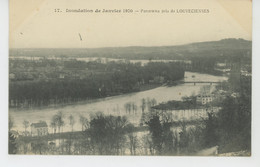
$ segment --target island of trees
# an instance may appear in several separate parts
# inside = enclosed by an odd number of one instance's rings
[[[109,62],[105,64],[96,61],[86,62],[74,60],[68,61],[62,61],[62,71],[57,69],[58,63],[61,63],[53,60],[45,60],[48,68],[44,67],[45,70],[40,69],[42,62],[35,63],[31,63],[30,60],[22,60],[27,69],[34,68],[33,72],[28,72],[31,76],[31,80],[10,80],[9,87],[9,106],[16,108],[24,108],[37,107],[50,106],[73,103],[81,101],[99,98],[143,90],[171,82],[173,82],[184,78],[184,70],[180,63],[176,62],[162,63],[164,62],[152,62],[143,66],[139,63],[119,62]],[[19,65],[22,65],[21,61],[17,60]],[[38,76],[44,75],[43,79]],[[13,62],[15,67],[17,62]],[[16,67],[19,69],[22,67]]]

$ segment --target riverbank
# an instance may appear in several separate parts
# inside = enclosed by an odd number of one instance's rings
[[[58,104],[45,106],[38,107],[22,108],[15,108],[9,107],[9,111],[10,110],[17,112],[21,112],[24,111],[33,110],[40,109],[38,110],[51,109],[61,109],[68,106],[79,105],[81,105],[93,103],[102,101],[107,100],[109,99],[117,96],[129,94],[136,93],[140,92],[154,89],[159,87],[163,85],[164,84],[147,84],[140,86],[139,90],[136,90],[132,92],[122,93],[120,93],[114,94],[110,96],[97,98],[93,99],[90,99],[74,102],[62,104]]]
[[[225,73],[221,71],[216,70],[214,71],[206,71],[208,72],[197,70],[187,70],[185,71],[191,72],[205,74],[216,76],[224,76]]]

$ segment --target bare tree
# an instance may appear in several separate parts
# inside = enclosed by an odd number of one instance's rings
[[[148,111],[150,111],[152,106],[151,107],[151,102],[150,98],[147,98],[146,100],[146,104]]]
[[[125,103],[125,105],[124,105],[126,113],[128,112],[130,115],[131,109],[131,102],[127,102],[129,103]]]
[[[153,98],[151,101],[151,105],[152,107],[156,105],[157,103],[156,99]]]
[[[141,105],[142,113],[143,113],[146,107],[146,101],[143,97]]]
[[[23,124],[25,130],[24,133],[26,137],[27,135],[27,129],[29,126],[29,121],[25,120],[24,119]]]
[[[71,127],[73,133],[73,127],[75,123],[75,120],[73,116],[71,114],[69,117],[69,123]]]
[[[128,124],[126,127],[127,134],[129,141],[129,147],[131,155],[136,155],[136,150],[138,142],[138,140],[136,134],[134,134],[134,126],[132,124]]]
[[[64,116],[60,110],[58,113],[53,116],[52,121],[53,125],[57,126],[58,128],[59,133],[60,133],[60,129],[65,125],[64,119],[63,121]]]
[[[83,131],[88,128],[89,124],[88,119],[85,117],[81,115],[80,114],[80,119],[79,120],[82,126],[82,131]]]
[[[57,125],[55,119],[55,117],[53,117],[50,125],[53,129],[53,133],[55,134],[56,133]]]

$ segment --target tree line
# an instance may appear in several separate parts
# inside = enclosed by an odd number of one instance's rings
[[[184,69],[177,63],[149,63],[143,67],[139,64],[125,63],[120,63],[110,62],[112,63],[104,64],[98,63],[89,68],[95,68],[102,67],[103,72],[97,72],[93,71],[91,75],[84,79],[52,79],[45,81],[33,81],[19,82],[14,81],[9,83],[9,106],[18,108],[23,107],[38,107],[52,105],[72,103],[74,102],[104,97],[137,91],[138,91],[145,85],[151,84],[154,79],[159,76],[163,78],[163,83],[178,80],[184,78]]]
[[[224,89],[230,91],[222,102],[222,109],[215,116],[213,115],[207,125],[208,130],[211,134],[207,135],[208,143],[220,145],[220,152],[230,152],[234,151],[247,150],[251,151],[251,76],[241,76],[240,81],[235,83],[231,81],[234,78],[230,77],[229,82],[225,83]]]
[[[20,138],[9,137],[9,148],[10,154],[26,154],[30,153],[37,154],[58,154],[81,155],[176,155],[191,154],[198,150],[191,147],[194,141],[194,133],[187,127],[185,122],[180,122],[181,126],[181,131],[171,130],[172,124],[165,120],[160,119],[158,115],[154,115],[144,123],[149,128],[141,131],[137,131],[137,127],[130,123],[125,116],[121,116],[103,115],[102,113],[98,113],[89,120],[85,118],[84,128],[78,137],[74,138],[69,133],[66,139],[58,137],[58,140],[51,140],[50,136],[49,141],[43,138],[39,137],[33,139],[18,137]],[[51,125],[56,124],[51,128],[58,128],[58,131],[53,131],[53,133],[61,134],[62,128],[65,124],[65,117],[60,111],[52,117]],[[73,120],[75,121],[74,117],[70,116],[68,118],[68,122],[72,128],[71,131],[73,131]]]

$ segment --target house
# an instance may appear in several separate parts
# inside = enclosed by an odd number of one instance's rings
[[[164,77],[160,76],[156,76],[151,80],[149,80],[149,83],[162,84],[164,81]]]
[[[38,76],[39,79],[43,80],[47,80],[49,78],[46,76],[47,75],[43,73],[39,73]]]
[[[13,73],[10,73],[9,75],[9,79],[14,80],[16,77],[17,76]]]
[[[205,94],[207,95],[198,95],[196,99],[197,103],[200,103],[204,105],[205,104],[212,102],[215,98],[215,96],[210,94]]]
[[[244,76],[251,76],[253,75],[249,72],[245,70],[241,70],[241,75]]]
[[[65,78],[65,74],[61,73],[60,72],[59,77],[60,79],[64,79]]]
[[[56,74],[59,80],[60,79],[64,79],[69,78],[69,76],[73,75],[69,72],[62,72],[64,71],[60,72],[62,71],[59,72]]]
[[[154,76],[154,82],[156,83],[160,83],[161,85],[164,81],[164,77],[160,76],[156,76],[155,78]]]
[[[31,135],[34,136],[43,136],[48,134],[48,126],[46,122],[45,121],[41,121],[37,123],[32,123],[31,126]]]

